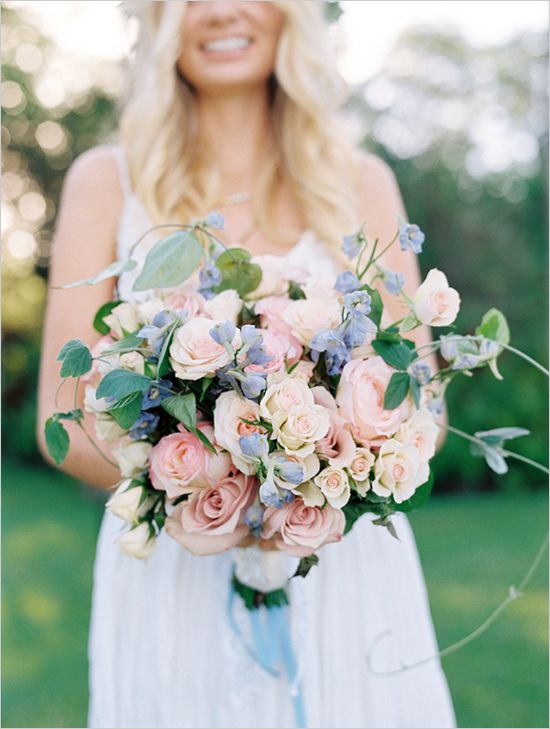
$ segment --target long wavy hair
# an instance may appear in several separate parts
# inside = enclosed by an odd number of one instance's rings
[[[270,163],[265,166],[255,189],[255,222],[268,238],[276,239],[277,226],[274,209],[275,193],[283,180],[300,207],[303,223],[337,252],[343,235],[356,229],[358,222],[357,186],[359,170],[359,157],[339,111],[348,96],[348,89],[326,51],[330,44],[320,2],[275,1],[286,16],[277,49],[274,72],[269,80],[274,140]],[[198,125],[195,96],[191,88],[178,74],[176,64],[181,48],[181,29],[186,7],[186,0],[126,0],[125,11],[138,19],[138,32],[127,95],[123,101],[120,125],[120,141],[126,152],[133,188],[155,223],[186,222],[202,217],[219,203],[221,190],[216,164],[197,143]]]

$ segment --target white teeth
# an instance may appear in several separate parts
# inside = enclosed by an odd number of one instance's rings
[[[204,51],[224,51],[244,49],[249,46],[251,42],[249,38],[237,37],[231,37],[208,42],[203,44]]]

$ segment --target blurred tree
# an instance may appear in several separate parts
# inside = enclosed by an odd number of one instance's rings
[[[501,309],[510,321],[513,344],[543,362],[547,356],[547,167],[548,151],[546,86],[548,50],[547,37],[542,33],[525,33],[498,47],[474,48],[459,34],[418,28],[408,31],[397,41],[383,69],[353,96],[350,105],[364,131],[363,144],[387,160],[399,179],[409,217],[426,232],[427,241],[419,261],[424,274],[432,266],[442,269],[463,298],[457,329],[472,333],[484,312],[493,305]],[[502,357],[501,371],[506,381],[498,382],[486,371],[476,373],[475,383],[461,377],[450,387],[448,399],[451,423],[468,432],[504,425],[520,425],[532,429],[532,435],[512,445],[523,453],[544,463],[547,456],[547,381],[528,365],[509,354]],[[495,477],[480,459],[471,459],[466,443],[450,435],[436,462],[439,488],[482,488],[541,485],[541,477],[531,469],[515,463],[506,477]]]
[[[3,248],[2,271],[3,347],[2,355],[3,375],[2,383],[3,399],[10,416],[3,419],[2,436],[7,453],[38,458],[35,441],[35,406],[40,332],[45,299],[48,258],[52,232],[64,174],[74,158],[90,147],[106,139],[116,126],[116,97],[101,79],[117,78],[118,68],[105,63],[83,65],[72,57],[68,59],[38,30],[30,13],[24,9],[2,6],[2,133],[3,161],[2,210]]]

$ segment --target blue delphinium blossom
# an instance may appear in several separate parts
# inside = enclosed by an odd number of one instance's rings
[[[261,334],[261,330],[251,325],[243,325],[241,328],[242,351],[245,355],[245,359],[243,366],[251,364],[256,365],[266,364],[272,360],[272,356],[268,355],[265,349],[263,338]]]
[[[274,506],[280,509],[284,504],[284,500],[281,496],[279,490],[273,481],[269,476],[261,485],[259,491],[259,498],[262,503],[267,506]]]
[[[215,342],[221,345],[231,344],[235,336],[236,330],[235,325],[227,319],[214,325],[209,331],[210,335]]]
[[[344,339],[344,332],[340,328],[321,330],[312,340],[310,345],[312,360],[317,363],[319,357],[319,353],[324,352],[327,374],[332,375],[340,374],[344,366],[351,358],[348,346]]]
[[[346,312],[352,316],[365,316],[369,314],[371,310],[371,298],[366,291],[354,291],[344,296],[344,308]]]
[[[239,439],[239,443],[242,453],[246,456],[262,461],[267,457],[269,450],[268,440],[266,435],[258,433],[242,436]]]
[[[276,454],[274,458],[276,475],[286,482],[296,485],[300,485],[304,480],[304,467],[294,461],[289,460],[282,454]]]
[[[211,210],[206,217],[206,223],[209,227],[220,230],[224,228],[224,218],[223,214],[216,210]]]
[[[222,277],[221,272],[217,266],[213,262],[209,262],[199,271],[199,293],[208,299],[213,297],[215,293],[213,289],[221,283]]]
[[[422,245],[425,239],[425,235],[421,230],[418,225],[414,224],[405,223],[399,227],[399,241],[401,250],[405,251],[409,250],[417,254],[422,253]]]
[[[415,363],[411,369],[411,373],[413,377],[417,380],[420,385],[424,385],[429,383],[432,377],[430,367],[425,363]]]
[[[392,271],[388,269],[384,271],[384,276],[383,280],[386,290],[390,293],[394,295],[398,295],[403,288],[405,284],[405,276],[401,273]]]
[[[344,331],[343,338],[346,345],[351,348],[358,347],[364,343],[366,336],[370,333],[375,334],[377,330],[375,323],[367,316],[359,314],[353,314],[347,319],[341,327]]]
[[[159,420],[159,416],[148,412],[143,412],[135,422],[129,432],[129,438],[132,440],[139,440],[145,438],[156,430]]]
[[[161,379],[155,382],[152,382],[148,390],[144,393],[142,403],[142,409],[147,410],[156,407],[167,397],[173,394],[170,381],[163,379]]]
[[[244,377],[240,381],[240,386],[243,394],[246,398],[254,400],[260,397],[260,396],[266,388],[266,376],[259,373],[244,373]]]
[[[337,276],[334,288],[344,294],[352,292],[360,288],[361,283],[356,274],[350,271],[346,271],[341,273]]]
[[[146,339],[149,343],[155,353],[159,354],[162,347],[170,325],[175,321],[173,313],[163,310],[155,315],[151,323],[142,327],[137,333],[137,335]]]
[[[342,248],[345,255],[350,259],[355,258],[359,253],[362,247],[362,243],[359,239],[357,234],[351,234],[343,237]]]
[[[245,514],[244,520],[245,524],[249,527],[251,532],[256,536],[259,537],[262,529],[264,510],[259,504],[254,504],[248,508]]]

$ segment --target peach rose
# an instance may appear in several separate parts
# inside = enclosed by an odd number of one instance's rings
[[[290,265],[285,257],[267,254],[252,257],[251,261],[259,265],[262,270],[262,278],[258,287],[246,297],[250,299],[261,299],[265,297],[283,295],[287,293],[290,280],[298,281],[303,280],[305,272],[301,269]]]
[[[410,413],[410,400],[408,396],[396,409],[388,410],[383,409],[384,395],[390,379],[395,370],[388,366],[381,357],[377,356],[362,360],[352,360],[345,365],[336,394],[336,400],[342,416],[351,424],[354,437],[360,444],[368,446],[370,441],[380,436],[388,437],[394,434]]]
[[[170,361],[177,377],[186,380],[196,380],[206,377],[214,376],[217,369],[231,362],[231,356],[223,345],[218,344],[210,335],[210,331],[217,321],[201,316],[197,316],[176,329],[170,349]],[[237,329],[231,346],[235,349],[240,345],[240,333]]]
[[[339,469],[348,466],[356,452],[355,444],[345,419],[339,414],[336,402],[330,392],[323,387],[317,386],[312,389],[316,404],[323,406],[328,411],[330,422],[329,430],[322,440],[317,441],[315,449],[318,454],[325,457],[331,466]]]
[[[275,543],[278,548],[299,557],[311,555],[316,550],[325,544],[341,540],[345,525],[345,518],[342,511],[334,508],[327,504],[322,509],[315,506],[307,506],[299,497],[283,508],[269,507],[265,510],[262,537],[268,540],[275,535]]]
[[[180,432],[164,436],[153,448],[149,457],[150,477],[154,487],[158,490],[165,491],[168,497],[172,499],[184,494],[191,493],[194,489],[193,484],[204,472],[206,464],[206,448],[196,435],[185,430],[182,425],[177,427]]]
[[[437,437],[439,432],[439,427],[436,423],[432,414],[427,408],[422,408],[415,412],[411,418],[404,423],[396,436],[397,440],[407,445],[413,445],[418,449],[421,460],[428,461],[434,456]]]
[[[184,310],[187,314],[188,320],[205,314],[205,299],[188,284],[167,293],[164,297],[165,305],[172,309],[179,310]]]
[[[334,328],[341,322],[341,306],[336,298],[312,298],[292,301],[283,313],[283,319],[290,326],[292,333],[302,345],[308,346],[313,338],[321,329]]]
[[[446,275],[437,269],[430,269],[424,281],[417,290],[413,297],[414,309],[416,316],[421,323],[433,326],[446,326],[455,321],[460,305],[460,297],[457,291],[449,286]]]
[[[245,456],[241,450],[239,440],[241,436],[249,435],[256,432],[263,433],[264,429],[259,426],[251,425],[243,420],[252,421],[258,420],[260,414],[258,404],[253,401],[243,397],[232,390],[221,394],[217,399],[213,417],[216,442],[230,453],[233,462],[240,471],[249,475],[255,473],[257,464],[255,459]]]
[[[291,330],[289,325],[284,321],[283,316],[284,311],[290,304],[292,300],[286,296],[270,296],[262,299],[255,303],[254,309],[256,314],[260,316],[260,323],[262,328],[274,330],[283,334],[291,335]]]
[[[249,527],[242,522],[245,512],[255,499],[258,483],[256,478],[238,474],[224,479],[216,485],[192,494],[189,499],[179,504],[167,519],[165,526],[167,533],[187,550],[196,555],[206,555],[225,551],[237,545],[249,533]]]
[[[286,366],[291,365],[299,360],[303,351],[301,345],[292,337],[267,329],[269,330],[260,330],[260,332],[266,354],[270,356],[271,360],[261,365],[248,365],[245,369],[246,372],[258,372],[267,374],[271,374],[277,372],[286,371]]]

